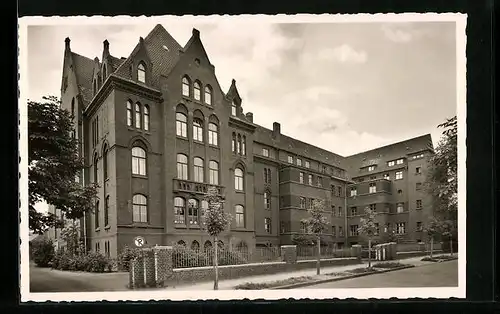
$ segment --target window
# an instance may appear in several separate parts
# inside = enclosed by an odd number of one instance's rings
[[[185,114],[181,113],[177,112],[179,113],[176,113],[176,135],[178,136],[187,137],[187,117]]]
[[[105,63],[103,66],[103,80],[104,82],[107,77],[107,68]]]
[[[199,224],[198,215],[199,205],[198,200],[194,199],[190,199],[188,203],[189,204],[188,211],[188,220],[190,225],[197,225]]]
[[[302,166],[302,160],[299,158],[297,158],[297,166]]]
[[[416,208],[418,209],[422,209],[422,200],[416,200]]]
[[[304,197],[300,197],[299,201],[299,205],[301,209],[305,209],[306,207],[306,198]]]
[[[322,172],[325,173],[327,172],[327,167],[323,165],[322,168]]]
[[[336,234],[336,226],[332,226],[332,236],[334,236],[335,238]]]
[[[389,167],[391,167],[395,165],[395,161],[390,161],[387,163]]]
[[[404,211],[404,203],[397,203],[397,213],[403,213]]]
[[[138,66],[137,73],[138,81],[144,83],[145,83],[145,67],[143,63],[141,62]]]
[[[400,189],[398,189],[397,193],[400,194],[402,194],[404,192]]]
[[[201,203],[201,211],[200,215],[203,219],[206,213],[209,208],[208,202],[206,200],[202,200]],[[203,224],[205,224],[204,220],[202,220]]]
[[[338,208],[338,216],[340,217],[344,216],[343,215],[342,207],[340,205]]]
[[[237,143],[236,150],[237,154],[241,154],[241,136],[239,133],[237,136],[237,141],[236,145]]]
[[[244,180],[243,170],[240,168],[236,168],[235,171],[234,175],[235,177],[235,190],[242,191],[244,190],[244,185],[243,178]]]
[[[337,187],[338,192],[338,196],[341,197],[343,196],[342,189],[342,187],[340,186]]]
[[[376,193],[376,184],[374,183],[370,183],[369,186],[369,193]]]
[[[199,82],[194,82],[193,86],[194,92],[194,99],[198,101],[202,100],[201,99],[201,87]]]
[[[271,229],[272,227],[271,222],[271,218],[265,218],[264,225],[266,233],[271,233],[272,229]]]
[[[376,212],[376,204],[370,204],[369,207],[371,211]]]
[[[425,157],[424,156],[423,152],[422,154],[416,155],[413,156],[412,159],[417,159]]]
[[[245,226],[245,218],[244,207],[241,205],[236,205],[235,208],[236,217],[235,215],[236,221],[236,227],[239,228],[244,228]]]
[[[422,183],[418,182],[416,184],[416,190],[421,190],[422,186]]]
[[[309,161],[305,161],[305,166],[306,168],[310,168],[310,162]]]
[[[108,150],[106,145],[103,151],[103,179],[106,180],[108,179]]]
[[[404,159],[399,159],[396,161],[396,165],[397,163],[399,165],[404,163]]]
[[[264,171],[264,182],[267,184],[271,184],[271,169],[267,168],[265,168]]]
[[[339,226],[338,229],[340,238],[341,237],[345,236],[344,235],[343,227]]]
[[[374,226],[375,224],[375,230],[374,234],[377,235],[380,233],[379,223],[375,223]]]
[[[299,174],[299,181],[302,185],[304,182],[304,174],[305,173],[301,172]]]
[[[144,107],[144,130],[149,131],[150,119],[149,107],[150,106],[146,105]]]
[[[186,155],[182,154],[178,154],[177,157],[177,178],[180,179],[184,180],[188,180],[188,160]]]
[[[137,103],[135,105],[135,127],[140,129],[141,127],[141,110],[140,105],[141,104]]]
[[[376,176],[370,176],[370,180],[376,180]]]
[[[300,222],[300,232],[304,234],[307,233],[307,227],[306,223],[302,222]]]
[[[231,107],[231,114],[234,116],[238,115],[237,114],[237,105],[235,101],[233,100]]]
[[[94,155],[93,164],[94,170],[93,177],[94,183],[99,183],[99,179],[98,174],[99,174],[98,165],[98,159],[97,154]]]
[[[198,252],[200,249],[200,245],[198,241],[194,240],[191,245],[191,249],[194,251]]]
[[[313,185],[313,177],[310,173],[308,176],[308,183],[309,185]]]
[[[370,172],[375,170],[375,166],[369,166],[368,168],[368,172],[369,170]]]
[[[136,222],[140,222],[144,223],[147,222],[147,200],[145,196],[140,194],[135,194],[133,197],[133,221]]]
[[[357,207],[351,207],[350,210],[351,216],[353,216],[357,215]]]
[[[94,94],[98,93],[97,92],[97,79],[94,79],[93,84]]]
[[[95,214],[94,219],[95,227],[96,229],[99,228],[100,221],[99,220],[99,201],[97,201],[95,205],[95,211],[94,216]]]
[[[203,121],[200,119],[195,118],[193,121],[193,140],[201,142],[203,142]]]
[[[350,191],[350,196],[352,197],[357,195],[357,189],[356,187],[352,187]]]
[[[219,166],[217,162],[212,160],[212,161],[209,162],[209,183],[213,185],[218,185],[219,183]]]
[[[266,209],[270,209],[271,207],[271,202],[270,193],[266,191],[265,193],[264,191],[264,208]]]
[[[204,90],[205,93],[204,98],[205,104],[210,105],[212,105],[212,91],[210,87],[208,86],[206,86]]]
[[[289,154],[288,159],[288,163],[294,164],[293,163],[293,156],[290,156]]]
[[[317,185],[318,187],[322,187],[322,178],[321,177],[317,177]]]
[[[284,221],[280,221],[280,233],[282,234],[287,232],[286,229],[285,223]]]
[[[208,127],[208,131],[209,143],[211,145],[218,146],[218,128],[217,124],[213,123],[209,123]]]
[[[246,154],[246,136],[242,136],[242,150],[241,154],[245,156]]]
[[[265,148],[263,148],[262,151],[262,155],[265,157],[269,157],[269,149]]]
[[[147,175],[146,166],[146,152],[143,148],[139,147],[133,147],[132,150],[132,174],[139,175],[143,175],[143,176]]]
[[[403,179],[403,172],[401,171],[397,171],[399,172],[396,172],[395,178],[396,180]]]
[[[184,77],[182,80],[182,95],[188,97],[190,96],[190,83],[187,77]]]
[[[390,175],[388,174],[384,174],[383,177],[385,180],[390,180]]]
[[[423,227],[422,229],[422,222],[416,222],[416,230],[417,232],[422,231]]]
[[[236,153],[236,135],[234,132],[232,135],[232,149],[233,153]]]
[[[358,234],[358,225],[350,225],[350,234],[348,235],[353,236],[358,236],[359,232]]]
[[[405,234],[406,232],[406,227],[405,229],[406,223],[402,222],[401,223],[397,223],[396,226],[396,230],[397,234]]]
[[[179,197],[175,197],[174,200],[174,223],[179,224],[185,224],[185,201],[183,198]]]
[[[110,196],[108,195],[105,199],[104,216],[104,225],[107,226],[109,225],[109,206]]]
[[[197,182],[204,182],[204,170],[203,159],[196,157],[195,156],[193,166],[194,164],[194,181]]]

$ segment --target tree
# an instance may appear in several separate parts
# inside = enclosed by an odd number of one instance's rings
[[[324,215],[325,211],[325,204],[324,200],[318,200],[314,199],[312,203],[311,209],[308,209],[309,217],[300,221],[305,224],[308,233],[313,235],[316,239],[317,249],[317,274],[320,275],[320,267],[321,245],[321,237],[323,232],[327,230],[329,223],[326,216]]]
[[[360,219],[360,226],[358,229],[358,233],[365,237],[368,241],[368,268],[371,268],[371,247],[373,238],[377,232],[376,217],[376,212],[370,208],[366,206],[365,211],[365,216]]]
[[[424,229],[424,231],[428,238],[430,243],[430,256],[432,259],[434,241],[442,234],[442,230],[443,228],[442,222],[434,217],[430,217],[427,225]]]
[[[35,204],[43,201],[58,208],[67,219],[78,219],[83,217],[84,213],[92,210],[95,202],[97,186],[91,185],[84,187],[75,180],[76,175],[84,168],[83,159],[78,156],[78,140],[71,135],[73,128],[73,118],[69,112],[61,108],[59,100],[53,96],[44,98],[42,102],[28,101],[28,160],[29,168],[28,172],[29,186],[29,227],[34,233],[41,234],[50,227],[62,227],[64,223],[51,213],[46,214],[36,211]]]
[[[65,243],[66,250],[72,255],[76,255],[79,251],[80,247],[79,234],[78,228],[73,221],[71,224],[69,224],[61,230],[61,238]]]
[[[218,290],[218,247],[219,242],[218,238],[219,234],[226,230],[229,226],[232,218],[230,214],[225,212],[223,208],[224,199],[218,192],[217,187],[209,187],[205,196],[204,199],[208,204],[208,209],[204,212],[202,212],[202,226],[213,239],[214,246],[214,255],[213,259],[214,269],[214,290]]]

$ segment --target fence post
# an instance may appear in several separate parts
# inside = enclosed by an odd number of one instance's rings
[[[163,287],[168,279],[172,278],[173,274],[173,263],[172,256],[173,250],[172,246],[158,246],[154,248],[154,251],[155,279],[156,286],[159,286]]]
[[[129,273],[129,288],[132,289],[138,288],[143,286],[144,282],[144,276],[143,257],[141,256],[130,260]]]

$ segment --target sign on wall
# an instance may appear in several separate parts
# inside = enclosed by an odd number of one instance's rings
[[[138,247],[142,247],[146,244],[146,240],[141,236],[136,236],[134,239],[134,244]]]

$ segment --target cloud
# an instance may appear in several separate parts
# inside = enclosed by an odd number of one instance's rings
[[[430,37],[436,36],[435,30],[442,26],[441,24],[437,24],[434,28],[430,28],[424,24],[420,23],[412,23],[408,24],[385,24],[380,27],[384,36],[391,41],[398,43],[408,43],[421,38],[425,36]]]
[[[404,31],[401,29],[397,29],[397,28],[384,25],[382,28],[383,33],[387,39],[388,39],[394,42],[402,43],[406,43],[411,41],[413,37],[411,33],[409,32]]]
[[[367,60],[367,53],[364,51],[357,51],[349,45],[344,44],[333,49],[329,48],[319,51],[318,56],[320,60],[335,60],[342,63],[365,63]]]

